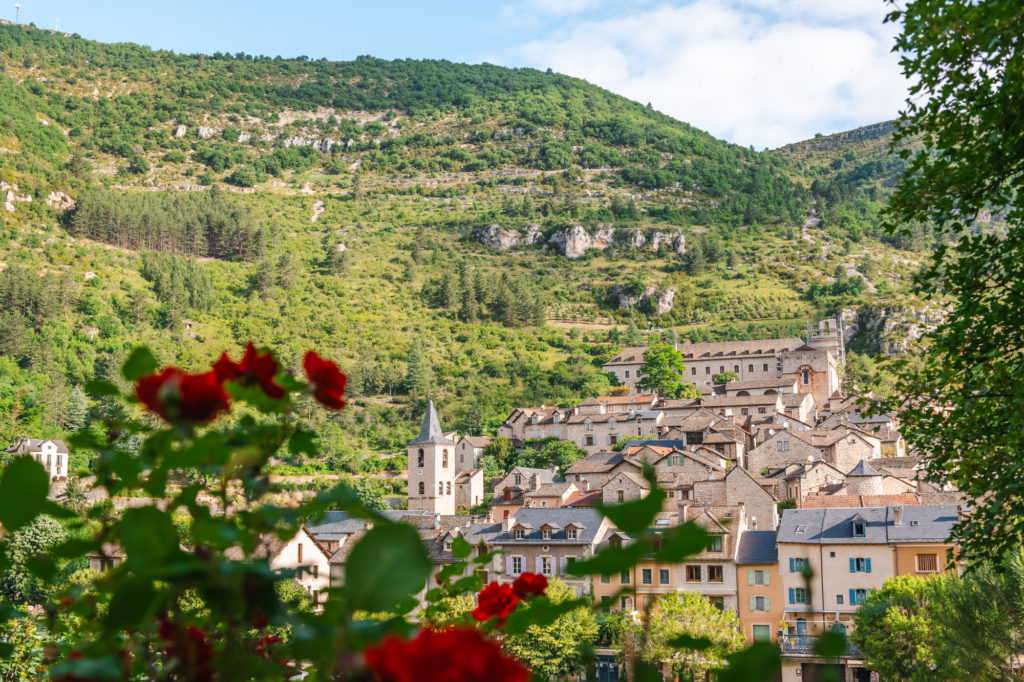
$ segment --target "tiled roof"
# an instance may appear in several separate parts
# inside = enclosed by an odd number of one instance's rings
[[[845,475],[850,476],[880,476],[879,472],[872,468],[865,459],[861,459],[859,463],[850,471]]]
[[[483,436],[468,436],[468,435],[463,438],[471,447],[478,448],[484,448],[491,442],[491,438]]]
[[[519,523],[529,530],[521,540],[514,539],[508,531],[502,531],[492,540],[497,544],[543,543],[548,544],[590,544],[595,540],[602,525],[602,516],[597,510],[586,507],[562,507],[560,508],[525,508],[517,511],[509,524],[510,529]],[[573,540],[567,539],[564,532],[558,533],[552,539],[542,539],[540,527],[546,524],[554,524],[563,529],[572,524],[578,529],[577,538]]]
[[[843,508],[793,509],[784,511],[778,528],[777,542],[812,544],[882,544],[908,542],[944,542],[950,537],[958,516],[957,507],[952,505],[932,506],[901,506],[900,525],[895,525],[896,509],[892,506],[853,508]],[[856,518],[865,522],[865,537],[852,536],[853,522]]]
[[[743,531],[740,536],[736,559],[736,564],[775,564],[778,560],[778,551],[776,543],[776,532],[771,530]]]
[[[599,488],[598,490],[580,491],[576,493],[565,503],[564,507],[591,507],[603,500],[603,493]]]
[[[736,406],[765,405],[774,405],[780,401],[781,394],[773,394],[771,395],[745,396],[717,396],[709,397],[703,400],[703,406],[713,409],[714,408]]]
[[[6,449],[7,453],[18,453],[20,454],[39,451],[42,444],[46,442],[53,442],[56,447],[55,452],[65,454],[69,452],[66,444],[62,440],[48,439],[43,439],[21,438],[18,442]]]
[[[906,493],[887,495],[836,495],[828,494],[833,487],[824,485],[821,489],[822,494],[808,495],[804,499],[801,505],[805,508],[834,508],[875,507],[889,505],[918,505],[922,503],[920,497],[913,493]],[[833,489],[842,489],[844,484],[840,484]]]
[[[570,482],[554,482],[540,485],[537,490],[528,490],[524,491],[524,497],[561,497],[574,484]]]
[[[797,381],[791,377],[777,377],[777,378],[737,381],[730,381],[724,384],[725,391],[783,387],[792,387]]]
[[[430,400],[421,426],[421,430],[418,437],[409,445],[437,444],[453,446],[454,444],[442,431],[433,401]]]
[[[567,467],[566,474],[601,473],[611,470],[614,466],[623,461],[624,457],[621,452],[608,451],[595,453],[574,462]]]

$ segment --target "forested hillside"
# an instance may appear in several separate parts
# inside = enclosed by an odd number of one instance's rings
[[[428,395],[437,400],[446,428],[487,433],[518,403],[565,403],[612,390],[599,365],[623,345],[651,336],[697,340],[801,333],[821,316],[874,301],[898,306],[922,254],[934,245],[929,231],[882,243],[878,217],[903,162],[888,155],[887,131],[759,153],[721,141],[642,105],[562,74],[438,61],[384,61],[366,57],[350,62],[227,55],[181,55],[128,44],[107,45],[59,33],[2,23],[0,30],[0,199],[0,363],[0,441],[22,436],[55,436],[84,423],[97,424],[113,408],[79,390],[91,378],[111,379],[134,343],[147,342],[167,362],[199,367],[226,350],[235,355],[249,338],[284,350],[292,367],[310,346],[337,359],[350,374],[354,409],[328,416],[311,410],[331,468],[355,468],[360,455],[402,448]],[[479,236],[490,225],[531,238],[502,250]],[[565,235],[578,226],[587,240],[581,256],[566,258]]]

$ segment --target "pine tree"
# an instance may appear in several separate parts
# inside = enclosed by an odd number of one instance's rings
[[[77,385],[69,394],[66,413],[67,428],[71,430],[77,430],[81,429],[87,425],[88,417],[88,405],[86,397],[84,393]]]
[[[630,317],[624,339],[625,344],[628,346],[639,346],[642,342],[642,336],[636,322],[635,317]]]
[[[424,354],[422,344],[418,338],[412,344],[407,362],[405,386],[410,395],[417,397],[425,396],[429,391],[433,382],[433,372]]]

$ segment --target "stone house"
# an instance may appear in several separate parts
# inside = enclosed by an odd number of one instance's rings
[[[758,641],[778,642],[779,623],[782,619],[785,603],[781,575],[779,571],[778,554],[775,530],[747,530],[740,534],[735,562],[738,575],[738,614],[742,630],[748,644]]]
[[[601,486],[603,504],[613,504],[636,500],[648,496],[651,488],[650,483],[637,472],[623,470],[619,470]]]
[[[815,424],[817,417],[817,413],[816,404],[812,393],[791,393],[781,395],[783,407],[783,414],[789,417],[797,419],[808,424]]]
[[[620,396],[600,396],[582,401],[576,405],[577,412],[581,414],[603,414],[607,413],[622,414],[627,414],[639,411],[647,411],[655,409],[657,398],[652,392],[647,394],[632,394]]]
[[[773,482],[776,497],[781,500],[790,499],[794,500],[799,508],[807,496],[827,490],[835,490],[839,488],[845,483],[846,474],[819,458],[805,463],[794,463],[773,471],[766,478]]]
[[[20,438],[17,443],[4,450],[7,454],[15,456],[29,456],[42,465],[47,472],[51,481],[66,478],[68,474],[68,465],[69,451],[65,443],[59,440]]]
[[[572,499],[578,496],[580,489],[572,481],[558,481],[556,482],[540,484],[537,488],[525,491],[523,495],[525,508],[559,508],[564,506]]]
[[[553,469],[541,469],[526,467],[514,467],[506,476],[494,486],[494,496],[489,504],[491,520],[496,523],[511,516],[518,510],[526,506],[526,492],[537,491],[544,485],[564,481]]]
[[[332,568],[331,562],[332,552],[321,542],[317,539],[309,528],[303,525],[295,536],[285,541],[273,534],[265,537],[248,559],[266,560],[271,570],[276,572],[287,571],[294,571],[294,579],[312,598],[315,604],[322,604],[327,598],[325,590],[332,586]],[[240,547],[233,547],[225,551],[225,557],[234,560],[241,560],[245,558]],[[333,586],[338,586],[340,582],[334,582]]]
[[[776,394],[772,395],[746,396],[740,397],[712,397],[702,400],[702,407],[723,417],[735,417],[742,422],[745,418],[760,420],[772,420],[785,412],[781,396]]]
[[[881,455],[881,445],[879,440],[857,429],[842,427],[828,431],[812,430],[807,431],[788,429],[776,431],[749,452],[747,465],[753,472],[782,468],[789,464],[808,462],[809,458],[824,460],[841,471],[848,471],[863,459],[874,459]]]
[[[89,568],[99,573],[103,573],[115,567],[124,561],[125,555],[121,547],[116,543],[104,543],[100,550],[95,550],[90,552],[86,555],[89,562]]]
[[[794,394],[798,392],[796,378],[784,376],[766,379],[742,381],[732,381],[710,387],[713,392],[730,397],[736,397],[779,394]]]
[[[454,480],[455,486],[455,505],[456,511],[460,509],[467,510],[480,505],[484,499],[484,469],[476,468],[459,471]]]
[[[776,498],[768,491],[748,472],[740,467],[732,467],[724,476],[693,482],[693,505],[701,506],[729,508],[742,507],[744,511],[745,527],[754,530],[774,530],[777,525],[778,511]]]
[[[714,538],[709,548],[696,555],[688,557],[679,565],[677,573],[677,588],[701,593],[720,609],[737,609],[737,576],[735,562],[738,536],[747,528],[743,507],[682,507],[681,522],[691,521],[709,533]]]
[[[595,508],[568,508],[554,509],[520,509],[514,516],[503,520],[501,530],[486,541],[488,551],[500,550],[505,553],[496,557],[492,569],[498,581],[510,583],[523,572],[535,572],[551,577],[558,577],[575,590],[577,595],[589,593],[591,589],[590,578],[573,576],[565,571],[571,561],[589,559],[610,528],[609,522]]]
[[[781,356],[781,376],[791,376],[797,379],[798,391],[812,394],[816,405],[825,405],[840,388],[838,364],[837,356],[830,351],[804,344],[785,353]]]
[[[473,436],[465,435],[457,443],[455,448],[456,458],[455,466],[457,472],[478,468],[479,463],[479,459],[482,455],[484,450],[491,440],[490,438],[481,436]]]
[[[624,413],[580,413],[571,415],[567,421],[564,439],[574,443],[589,454],[610,448],[622,440],[656,434],[664,415],[661,411],[653,410]]]
[[[573,413],[573,408],[567,408],[547,407],[542,405],[538,408],[516,408],[497,430],[497,436],[506,438],[519,447],[527,440],[541,440],[547,438],[567,439],[565,427],[566,422]]]

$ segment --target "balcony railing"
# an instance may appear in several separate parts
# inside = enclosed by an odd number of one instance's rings
[[[815,650],[820,638],[818,635],[800,635],[784,634],[779,636],[779,643],[783,653],[803,655],[818,655]],[[860,658],[861,655],[858,649],[847,639],[845,651],[840,656],[844,658]]]

